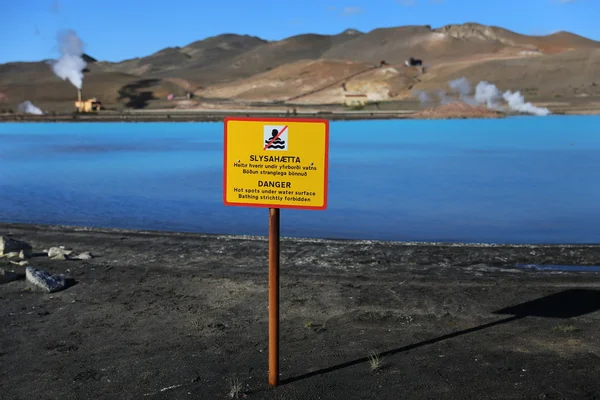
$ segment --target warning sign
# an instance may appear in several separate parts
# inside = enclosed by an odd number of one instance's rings
[[[327,207],[329,122],[325,120],[313,119],[292,119],[240,118],[231,117],[225,119],[224,136],[224,204],[232,206],[246,206],[280,208],[315,209],[322,210]]]

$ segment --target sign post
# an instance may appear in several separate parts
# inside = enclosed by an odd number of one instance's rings
[[[269,384],[277,387],[279,379],[279,271],[280,253],[279,249],[280,231],[280,212],[279,208],[269,208],[269,235],[268,239],[269,243],[269,282],[268,286],[269,296],[269,375]]]
[[[325,210],[327,205],[329,132],[329,121],[318,119],[301,119],[226,117],[224,123],[224,173],[223,200],[225,205],[234,206],[262,207],[269,209],[269,287],[269,384],[276,387],[279,382],[279,285],[280,239],[280,208],[318,210]]]

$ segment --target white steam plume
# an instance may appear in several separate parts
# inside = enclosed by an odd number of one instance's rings
[[[453,80],[448,83],[449,87],[455,91],[458,92],[461,98],[467,97],[470,93],[471,91],[471,87],[470,83],[465,77],[461,77]]]
[[[44,113],[37,107],[28,100],[18,105],[18,111],[23,113],[39,115],[43,115]]]
[[[431,100],[431,99],[427,92],[426,92],[422,90],[415,90],[414,92],[413,90],[413,95],[417,97],[422,105],[429,103]]]
[[[438,97],[440,101],[440,104],[445,105],[443,104],[448,104],[452,102],[450,98],[449,98],[444,90],[439,90],[437,93]]]
[[[59,50],[62,56],[56,61],[52,62],[52,69],[57,76],[64,80],[69,80],[77,89],[81,89],[83,80],[83,71],[87,64],[82,58],[83,50],[83,43],[81,40],[73,30],[68,30],[58,33]]]
[[[471,85],[467,78],[463,77],[448,82],[449,87],[458,94],[460,101],[472,105],[484,105],[488,108],[494,110],[504,110],[507,108],[513,111],[532,114],[540,116],[550,115],[550,111],[546,108],[537,107],[528,102],[526,103],[523,97],[519,91],[514,93],[509,90],[503,93],[493,84],[486,81],[482,81],[477,84],[475,88],[475,93],[471,96]],[[441,104],[447,104],[453,101],[449,96],[447,96],[444,90],[438,90],[438,96]],[[426,92],[419,91],[419,100],[423,95],[427,96]],[[506,105],[501,104],[503,99]]]
[[[519,91],[513,93],[509,90],[504,93],[503,96],[504,100],[508,103],[509,107],[514,110],[526,113],[529,113],[541,116],[545,116],[551,113],[547,108],[543,108],[537,107],[533,105],[529,102],[526,103],[523,96],[521,95]]]
[[[482,81],[477,84],[475,90],[475,94],[474,99],[477,104],[484,104],[490,109],[496,109],[500,108],[498,103],[501,98],[500,92],[498,88],[493,84],[491,84],[486,81]]]

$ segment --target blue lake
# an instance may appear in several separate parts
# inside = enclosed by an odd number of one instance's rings
[[[281,210],[283,236],[391,240],[508,243],[600,243],[600,116],[551,116],[546,117],[516,117],[499,120],[408,120],[332,122],[330,128],[329,208],[324,211]],[[1,123],[0,128],[0,221],[212,233],[266,235],[268,214],[267,209],[224,206],[222,200],[223,123]]]

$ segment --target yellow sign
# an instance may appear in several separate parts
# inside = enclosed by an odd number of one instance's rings
[[[327,207],[328,170],[329,124],[327,120],[314,119],[246,118],[227,117],[224,122],[224,204],[232,206],[245,206],[279,208],[313,209],[322,210]]]

